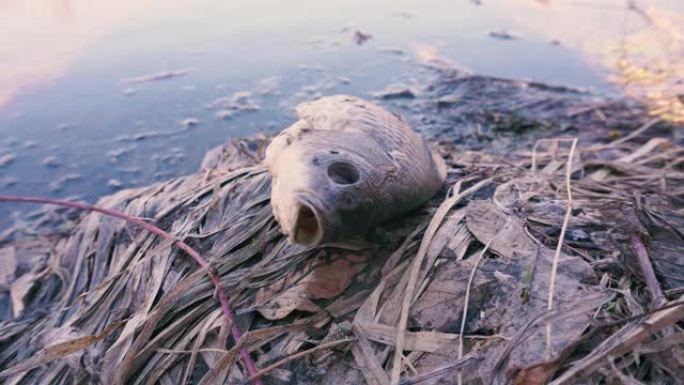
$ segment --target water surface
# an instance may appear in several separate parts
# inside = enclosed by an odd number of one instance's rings
[[[581,1],[466,0],[390,1],[330,1],[100,0],[0,0],[0,193],[84,198],[90,201],[121,188],[139,186],[195,171],[205,151],[231,137],[281,130],[293,120],[293,107],[300,101],[335,93],[350,93],[365,97],[392,84],[408,84],[423,61],[438,57],[475,72],[587,88],[601,93],[639,97],[651,105],[653,112],[671,120],[684,120],[682,80],[684,76],[684,3],[678,0],[636,1],[611,0]],[[18,206],[0,205],[0,226]],[[354,38],[355,33],[371,37],[360,45]]]

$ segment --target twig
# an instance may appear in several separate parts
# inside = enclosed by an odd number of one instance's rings
[[[177,350],[161,348],[158,348],[154,350],[161,353],[172,354],[191,354],[195,351],[189,350]],[[228,351],[224,349],[210,348],[206,348],[204,349],[198,349],[197,352],[204,352],[223,353],[227,353]]]
[[[453,363],[436,369],[429,372],[423,373],[400,382],[399,385],[415,385],[430,380],[434,380],[454,370],[460,370],[472,363],[480,361],[484,358],[478,355],[469,354]]]
[[[253,374],[248,378],[240,383],[245,383],[252,380],[255,380],[262,377],[267,373],[273,370],[299,358],[316,352],[322,350],[328,349],[344,344],[354,341],[353,337],[329,342],[314,347],[301,352],[296,353],[282,359],[264,368]]]
[[[259,159],[249,152],[243,147],[241,142],[238,142],[232,139],[228,142],[241,153],[253,160],[256,163],[260,163]]]
[[[410,359],[402,354],[402,359],[406,365],[413,374],[413,375],[417,375],[418,373],[418,372],[411,362]]]
[[[433,237],[446,215],[453,206],[464,197],[476,191],[492,182],[492,177],[479,182],[462,192],[456,193],[452,196],[448,198],[441,204],[432,218],[424,234],[417,254],[412,264],[404,294],[394,350],[393,363],[390,381],[390,385],[396,385],[399,383],[402,365],[402,355],[405,339],[405,333],[410,305],[416,288],[417,280],[420,270],[423,261]]]
[[[573,202],[571,187],[572,163],[578,139],[576,137],[572,143],[566,168],[566,175],[565,179],[568,198],[567,207],[560,233],[557,247],[553,259],[549,284],[547,308],[549,310],[553,310],[553,304],[558,263],[560,256],[563,242],[571,214],[572,214]],[[552,325],[548,322],[546,330],[547,355],[550,357],[551,353]]]
[[[577,138],[555,138],[551,139],[540,139],[536,141],[534,145],[532,150],[531,169],[532,172],[536,172],[537,166],[537,156],[536,154],[538,146],[542,143],[548,142],[557,143],[562,142],[577,141]]]
[[[663,120],[660,118],[655,118],[650,120],[626,136],[622,138],[616,140],[605,146],[612,146],[626,142],[638,136],[649,129],[653,127]]]
[[[648,252],[642,240],[641,236],[638,232],[634,232],[630,237],[630,242],[636,254],[638,262],[648,288],[650,292],[652,301],[654,306],[659,306],[666,302],[664,294],[655,274]]]
[[[489,240],[477,258],[474,265],[472,269],[467,283],[461,322],[459,336],[458,355],[457,357],[459,360],[463,358],[463,351],[464,347],[463,336],[465,329],[468,308],[469,306],[470,292],[475,275],[477,269],[485,254],[489,248],[491,244],[496,238],[496,236]],[[462,373],[460,370],[457,377],[458,384],[461,385],[462,383]],[[507,226],[505,224],[504,228]]]
[[[649,24],[650,24],[654,23],[650,15],[633,0],[628,0],[627,5],[627,9],[632,11],[639,15],[645,21]]]
[[[589,106],[572,111],[565,115],[568,117],[571,118],[590,112],[604,108],[608,107],[616,103],[616,101],[609,101],[609,102],[593,104]]]
[[[195,261],[206,273],[214,285],[218,294],[220,304],[225,317],[231,323],[231,334],[234,340],[238,341],[241,336],[235,317],[219,278],[210,265],[203,257],[186,243],[177,239],[172,235],[156,226],[143,220],[143,219],[120,212],[99,207],[80,202],[69,201],[37,197],[15,196],[10,196],[0,195],[0,202],[32,203],[56,205],[90,211],[122,219],[130,223],[132,223],[164,239],[172,241],[175,246],[189,254]],[[253,362],[247,350],[243,348],[240,352],[241,357],[251,378],[257,372]],[[254,383],[258,385],[262,384],[258,376],[254,378]]]

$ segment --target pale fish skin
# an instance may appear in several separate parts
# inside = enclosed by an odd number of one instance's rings
[[[439,191],[446,179],[446,166],[443,159],[429,148],[426,142],[400,117],[368,101],[353,96],[336,95],[301,104],[296,109],[299,120],[276,136],[267,148],[265,163],[273,179],[271,197],[273,215],[291,242],[314,246],[343,243],[361,236],[377,225],[403,214],[423,204]]]

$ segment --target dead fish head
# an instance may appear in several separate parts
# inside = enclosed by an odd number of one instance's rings
[[[281,225],[283,232],[288,235],[292,242],[309,245],[315,245],[356,235],[349,231],[349,226],[342,226],[346,223],[359,223],[354,229],[356,233],[363,233],[366,228],[363,224],[372,222],[372,212],[367,208],[371,203],[365,198],[368,161],[355,154],[333,149],[317,150],[312,151],[311,147],[294,145],[277,161],[287,164],[287,168],[281,168],[272,188],[272,203],[276,219]]]
[[[265,163],[273,179],[271,195],[271,204],[275,218],[292,242],[309,245],[350,245],[374,227],[409,211],[430,199],[441,187],[447,174],[443,159],[431,151],[423,139],[401,118],[368,101],[348,95],[335,95],[297,106],[299,120],[273,138],[266,151]]]

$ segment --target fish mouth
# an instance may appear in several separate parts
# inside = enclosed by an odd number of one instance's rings
[[[307,199],[297,199],[297,208],[293,231],[292,232],[292,238],[294,242],[310,246],[317,245],[323,239],[324,225],[321,214],[317,208]]]

